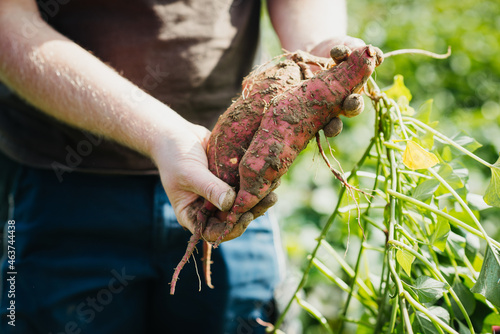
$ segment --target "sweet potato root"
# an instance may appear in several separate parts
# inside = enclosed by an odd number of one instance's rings
[[[262,118],[266,112],[272,100],[287,90],[299,84],[304,80],[312,76],[308,64],[316,64],[324,68],[333,65],[328,59],[297,52],[297,53],[288,54],[284,60],[273,66],[262,71],[251,73],[243,82],[243,89],[242,94],[219,119],[213,130],[208,144],[207,153],[209,169],[222,180],[237,189],[239,188],[239,164],[260,125]],[[204,208],[211,210],[200,210],[201,214],[206,215],[207,211],[213,212],[213,206],[206,200]],[[199,221],[203,221],[203,217],[198,217]]]
[[[320,72],[309,80],[305,80],[299,85],[292,88],[272,101],[263,118],[261,123],[239,165],[239,190],[234,204],[227,218],[227,228],[223,235],[217,240],[216,244],[223,240],[243,213],[247,212],[269,193],[271,187],[287,170],[297,156],[320,129],[324,128],[333,118],[342,115],[350,117],[357,115],[360,111],[359,95],[352,95],[359,92],[374,70],[382,61],[382,53],[371,45],[356,49],[352,53],[347,49],[348,55],[342,58],[343,62],[329,70]]]
[[[315,64],[323,68],[333,65],[330,60],[305,54],[300,52],[286,55],[284,60],[268,68],[252,72],[243,82],[242,94],[219,119],[209,140],[207,151],[209,169],[221,179],[237,190],[239,189],[239,164],[261,122],[263,116],[270,104],[270,101],[291,87],[298,85],[306,78],[311,77],[312,73],[309,69],[308,64]],[[215,235],[213,242],[221,233],[209,233],[213,225],[207,223],[210,217],[214,216],[218,210],[213,204],[206,200],[197,215],[196,229],[190,240],[185,254],[175,270],[171,283],[171,294],[175,293],[175,286],[180,272],[194,250],[196,245],[203,235]],[[204,248],[204,269],[207,285],[211,287],[210,274],[210,258],[207,254],[212,246],[205,243]],[[243,220],[253,220],[254,216],[249,213]],[[277,201],[272,195],[269,201]],[[263,214],[256,211],[256,215]]]
[[[297,156],[320,129],[325,128],[325,134],[335,136],[341,131],[342,125],[338,115],[350,117],[357,115],[362,109],[362,99],[358,94],[374,69],[382,60],[382,53],[377,48],[366,46],[352,51],[345,47],[332,48],[331,58],[339,65],[320,72],[314,76],[307,65],[308,61],[326,68],[328,61],[305,57],[302,53],[291,54],[282,62],[275,66],[251,75],[244,80],[242,94],[219,120],[211,135],[207,151],[210,171],[237,190],[237,197],[229,214],[223,215],[227,227],[214,243],[217,245],[226,238],[236,223],[253,219],[252,209],[271,192]],[[171,285],[171,295],[175,290],[175,285],[183,265],[187,262],[200,238],[216,230],[215,225],[210,223],[210,218],[221,214],[210,202],[206,201],[197,216],[197,226],[183,258],[175,270]],[[209,261],[204,267],[209,272]]]

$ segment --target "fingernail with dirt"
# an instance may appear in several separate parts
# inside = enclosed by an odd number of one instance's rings
[[[229,211],[233,205],[234,202],[236,197],[236,192],[235,194],[234,190],[231,189],[224,193],[220,195],[218,206],[221,211]]]
[[[245,212],[240,218],[238,222],[239,224],[243,224],[242,225],[245,230],[246,228],[254,219],[254,215],[250,212]]]

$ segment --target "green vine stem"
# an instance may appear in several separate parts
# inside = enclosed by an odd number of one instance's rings
[[[328,322],[324,316],[310,304],[304,300],[303,300],[297,296],[295,296],[295,299],[300,306],[320,322],[327,332],[331,334],[335,334],[334,333]]]
[[[414,240],[409,234],[404,232],[401,225],[395,223],[394,216],[395,215],[394,194],[397,193],[395,185],[396,181],[397,172],[396,170],[393,149],[401,150],[398,146],[384,141],[387,151],[390,158],[389,163],[391,167],[391,172],[392,180],[390,189],[392,193],[388,191],[391,196],[390,205],[391,210],[389,223],[390,225],[388,237],[388,245],[395,244],[404,245],[406,250],[411,248],[395,240],[394,239],[395,227],[399,225],[402,229],[398,230],[403,233],[408,240]],[[400,297],[404,297],[406,299],[415,307],[416,302],[412,299],[408,299],[407,297],[411,297],[404,289],[398,274],[395,269],[392,259],[393,259],[393,252],[392,248],[389,252],[389,265],[393,279],[395,282]],[[396,115],[404,138],[408,139],[402,116],[397,104],[392,99],[388,99],[384,93],[380,94],[377,86],[378,97],[382,99],[386,105],[391,106],[396,111]],[[464,316],[471,332],[474,332],[470,319],[458,297],[451,287],[449,287],[449,292],[457,304]],[[411,253],[416,257],[420,259],[424,259],[426,264],[433,273],[434,276],[442,281],[446,282],[439,271],[417,252],[411,249]],[[411,331],[408,325],[410,322],[405,313],[405,309],[401,307],[404,322],[409,332]],[[372,87],[376,87],[376,84],[372,81]],[[485,232],[483,237],[488,238]],[[447,330],[451,329],[454,332],[456,332],[448,326]],[[440,325],[447,325],[442,322],[441,321]],[[400,302],[404,302],[403,298]],[[435,319],[432,320],[435,324]],[[442,332],[440,328],[437,329]]]
[[[429,211],[446,219],[452,223],[456,226],[460,227],[486,241],[487,240],[500,249],[500,242],[497,241],[488,236],[484,236],[481,232],[472,227],[466,223],[458,219],[427,204],[398,192],[388,189],[389,196],[390,195],[405,201]]]
[[[376,193],[380,179],[381,176],[383,182],[385,179],[381,174],[382,166],[382,156],[379,150],[380,135],[379,130],[380,132],[381,110],[379,108],[375,114],[374,138],[371,140],[375,140],[375,147],[378,153],[376,164],[376,174],[373,174],[374,181],[371,193],[372,197]],[[358,282],[359,267],[366,247],[366,243],[362,242],[359,249],[350,285],[351,289],[354,289],[354,284]],[[345,320],[351,300],[351,294],[349,294],[344,305],[342,310],[338,327],[338,332],[342,333],[344,323],[343,318]],[[366,230],[367,224],[365,223],[373,223],[373,220],[368,219],[370,209],[376,206],[371,201],[367,205],[365,210],[360,218],[363,218],[363,230]],[[382,317],[384,304],[386,299],[385,297],[379,306],[379,313],[377,317],[377,325],[374,332],[378,332],[379,326],[380,328],[379,322]],[[335,253],[336,260],[342,265],[344,261]],[[332,250],[334,249],[328,244]],[[368,290],[363,288],[366,292]],[[369,293],[370,297],[371,293]],[[359,204],[358,209],[359,211]]]
[[[342,280],[338,277],[329,269],[321,262],[317,259],[313,259],[313,263],[316,268],[335,284],[346,293],[351,294],[362,304],[368,309],[373,316],[376,316],[377,312],[376,310],[377,306],[375,300],[371,299],[366,300],[363,298],[348,285]]]
[[[324,240],[321,241],[323,247],[332,255],[341,266],[344,270],[349,276],[360,288],[365,293],[372,298],[376,298],[374,294],[362,280],[358,278],[356,274],[357,272],[356,268],[353,270],[347,263],[333,248],[329,243]]]
[[[389,324],[387,332],[388,334],[393,333],[396,324],[398,307],[393,307],[391,311],[390,321]],[[394,303],[397,304],[399,304],[399,295],[396,295],[394,299]]]
[[[428,309],[423,306],[414,299],[411,296],[407,291],[404,291],[403,294],[404,297],[414,308],[423,313],[434,323],[439,325],[440,327],[445,329],[448,333],[453,334],[460,334],[452,328],[447,324],[430,312],[429,313]]]
[[[468,214],[474,222],[479,230],[482,234],[484,239],[487,243],[490,248],[495,259],[500,267],[500,261],[498,257],[491,241],[487,234],[482,225],[473,213],[469,207],[463,200],[449,184],[436,172],[432,168],[428,168],[429,172],[450,192]]]
[[[434,263],[433,265],[430,261],[410,247],[403,243],[395,240],[389,240],[388,245],[402,249],[405,251],[410,253],[421,261],[431,272],[434,277],[438,280],[446,284],[447,289],[450,294],[457,304],[457,305],[464,316],[471,332],[474,333],[474,329],[472,325],[471,321],[463,305],[453,289],[447,282],[443,275],[441,273],[436,267]]]
[[[402,282],[396,270],[394,263],[395,256],[394,251],[391,247],[388,252],[388,264],[393,280],[396,284],[399,296],[402,297],[404,290]],[[388,236],[388,243],[395,240],[396,213],[396,197],[390,197],[390,214]],[[398,184],[396,164],[394,153],[392,149],[387,148],[387,155],[390,157],[389,162],[391,170],[391,190],[396,191]],[[403,320],[409,334],[413,334],[413,331],[407,308],[403,299],[400,299],[401,309]]]
[[[362,206],[341,206],[346,193],[350,189],[345,186],[340,188],[337,205],[319,234],[315,247],[310,254],[301,279],[288,303],[276,322],[273,333],[281,326],[291,306],[295,302],[320,322],[324,329],[329,333],[334,332],[323,315],[299,295],[306,285],[311,269],[315,268],[347,294],[335,333],[341,334],[344,322],[351,322],[362,325],[365,319],[352,319],[346,316],[352,296],[359,301],[368,316],[376,319],[376,324],[367,324],[376,334],[383,330],[392,333],[398,325],[404,328],[405,333],[413,334],[414,313],[410,316],[410,311],[417,311],[428,317],[439,333],[458,333],[452,327],[455,320],[451,299],[455,302],[470,332],[475,332],[471,320],[465,308],[452,287],[448,284],[439,267],[439,260],[430,241],[431,225],[439,217],[446,219],[451,225],[458,227],[486,241],[489,248],[500,248],[500,242],[489,237],[479,221],[463,199],[458,194],[434,169],[430,168],[424,171],[410,171],[405,169],[396,158],[405,148],[397,144],[398,140],[406,140],[417,135],[418,131],[427,132],[489,168],[495,167],[474,154],[456,142],[424,123],[412,117],[403,116],[397,103],[380,90],[374,80],[370,77],[365,90],[375,106],[375,127],[374,136],[360,159],[348,175],[347,182],[353,177],[364,176],[375,180],[370,195],[383,200],[382,204],[370,201]],[[342,212],[348,212],[357,208],[364,230],[370,225],[386,234],[385,249],[370,245],[367,240],[361,241],[354,268],[350,266],[325,239],[336,218]],[[419,269],[445,284],[447,292],[443,293],[444,305],[450,313],[451,325],[439,318],[420,303],[411,285],[413,275],[409,272],[410,280],[407,284],[397,249],[408,253],[419,261]],[[416,187],[423,180],[436,179],[461,206],[474,223],[471,225],[451,215],[406,194]],[[380,284],[377,290],[358,277],[360,264],[368,250],[382,251],[384,255]],[[344,281],[316,257],[322,246],[337,261],[350,279]],[[361,171],[358,176],[358,171],[364,164],[366,159],[376,162],[375,172]],[[369,216],[369,211],[384,209],[384,224]],[[433,214],[421,226],[416,215],[428,212]],[[458,265],[447,246],[446,251],[454,268],[458,272]],[[469,261],[466,265],[474,278],[478,278]],[[417,248],[411,248],[416,245],[429,247],[429,253]],[[391,296],[391,290],[395,284],[396,296]],[[500,264],[497,254],[493,252],[497,261]],[[390,306],[392,312],[385,311]]]
[[[462,152],[485,166],[490,168],[494,168],[494,166],[486,161],[482,159],[448,137],[424,123],[412,117],[405,116],[401,118],[405,121],[414,123],[425,130],[433,134],[458,150]]]
[[[437,59],[444,59],[448,58],[451,54],[451,47],[449,46],[446,54],[439,54],[431,52],[426,50],[418,49],[403,49],[392,51],[385,53],[384,54],[384,58],[388,58],[393,56],[405,54],[416,54],[423,55]]]
[[[303,273],[301,280],[298,285],[294,293],[294,296],[297,297],[298,292],[302,289],[307,281],[308,276],[310,271],[314,265],[313,260],[321,246],[321,242],[326,236],[336,218],[338,214],[338,211],[341,205],[342,199],[346,191],[347,187],[344,186],[340,188],[337,204],[333,212],[328,219],[319,236],[318,241],[312,253],[311,253],[309,262]],[[374,143],[373,138],[359,161],[353,168],[347,180],[348,181],[355,175],[357,170],[362,166],[365,160],[369,155]],[[275,329],[271,332],[274,333],[280,327],[294,300],[292,297],[276,322]]]

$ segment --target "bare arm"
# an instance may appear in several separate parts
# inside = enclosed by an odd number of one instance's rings
[[[221,208],[226,195],[234,193],[230,187],[212,174],[207,168],[205,149],[209,133],[207,129],[188,122],[167,106],[141,90],[91,54],[57,32],[40,19],[35,0],[0,0],[0,80],[29,102],[44,112],[63,122],[107,137],[145,154],[156,162],[165,188],[181,224],[193,231],[193,223],[188,217],[188,206],[201,195]],[[36,33],[27,34],[23,26],[28,21],[37,27]]]
[[[268,0],[268,8],[271,21],[284,49],[291,51],[301,50],[310,52],[318,56],[329,57],[329,52],[331,47],[338,44],[344,44],[352,47],[364,45],[361,40],[347,36],[347,13],[345,0]]]
[[[140,93],[137,88],[89,53],[55,31],[38,17],[36,5],[33,0],[24,0],[16,1],[8,0],[0,5],[0,47],[2,51],[0,55],[0,79],[29,102],[45,112],[66,123],[83,128],[108,137],[134,148],[149,156],[154,146],[154,133],[167,130],[161,119],[167,117],[171,121],[187,126],[177,114],[151,97]],[[26,35],[22,23],[30,20],[36,20],[35,24],[38,28],[34,34]]]

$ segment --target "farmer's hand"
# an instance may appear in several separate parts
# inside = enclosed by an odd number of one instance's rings
[[[227,211],[232,207],[236,194],[232,188],[213,174],[208,168],[208,162],[206,154],[206,148],[210,134],[206,128],[187,122],[180,124],[177,132],[166,134],[166,138],[161,138],[153,152],[152,156],[158,167],[164,188],[171,203],[179,223],[193,233],[195,229],[197,212],[203,204],[203,198],[208,200],[222,211]],[[214,241],[224,230],[225,226],[223,222],[225,215],[221,211],[212,219],[211,224],[215,224],[210,230],[210,235],[204,235],[205,240]],[[253,218],[249,221],[245,220],[238,223],[233,230],[224,241],[236,238],[243,233]],[[254,209],[256,213],[253,217],[262,214],[277,201],[263,201],[261,205],[257,205]],[[273,193],[272,198],[277,198]]]
[[[235,238],[241,235],[252,221],[261,216],[277,202],[278,198],[275,192],[272,191],[266,196],[250,210],[241,215],[237,223],[229,233],[222,241],[227,241]],[[223,212],[219,211],[215,213],[214,217],[209,218],[207,225],[211,227],[203,232],[203,236],[205,240],[213,242],[217,240],[225,231],[227,227],[225,222],[228,214],[228,212]],[[279,185],[279,181],[273,188],[273,190]]]
[[[335,46],[340,45],[344,45],[352,49],[355,48],[365,46],[364,41],[358,38],[353,37],[345,35],[343,36],[335,36],[324,40],[312,48],[310,51],[311,54],[318,56],[330,58],[330,50]]]
[[[160,143],[153,152],[152,157],[156,163],[159,170],[163,186],[174,209],[176,217],[181,225],[194,233],[196,212],[200,206],[199,195],[207,199],[221,210],[227,210],[231,207],[235,197],[234,190],[228,185],[209,171],[206,153],[206,146],[210,132],[206,128],[192,124],[186,121],[178,126],[178,130],[172,133],[166,134],[166,138],[159,139]]]
[[[360,39],[345,35],[346,36],[338,36],[329,38],[323,41],[314,47],[310,52],[312,54],[316,56],[325,57],[330,57],[331,53],[330,52],[334,46],[340,45],[344,45],[351,49],[364,46],[366,44]],[[342,131],[343,125],[342,120],[338,117],[334,117],[324,128],[324,133],[326,137],[334,137],[338,135]],[[350,108],[358,113],[363,109],[363,99],[352,99],[357,102],[357,106]],[[352,114],[355,115],[354,111]]]

